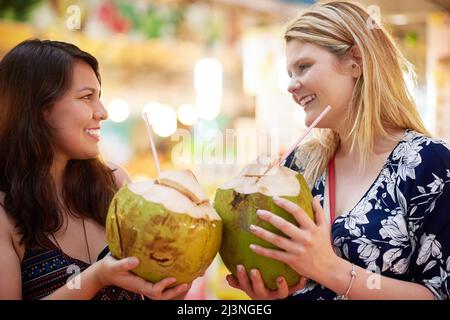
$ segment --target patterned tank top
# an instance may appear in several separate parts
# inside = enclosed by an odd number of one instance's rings
[[[26,249],[21,265],[22,291],[22,299],[27,300],[41,299],[47,296],[66,284],[74,275],[87,269],[90,265],[83,261],[71,257],[56,247],[49,249]],[[94,296],[93,300],[142,300],[139,294],[133,293],[115,286],[108,286],[103,288]],[[97,260],[101,259],[109,252],[107,246],[99,256]],[[73,285],[77,285],[74,281]]]

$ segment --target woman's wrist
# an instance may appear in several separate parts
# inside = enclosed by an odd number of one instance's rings
[[[108,285],[109,285],[104,277],[103,267],[103,263],[102,260],[100,260],[89,267],[88,269],[91,269],[91,274],[93,281],[94,286],[99,290],[104,287]]]
[[[320,277],[316,281],[327,288],[335,292],[339,295],[344,295],[347,291],[350,283],[352,279],[352,263],[344,259],[334,255],[324,267],[324,269],[321,273]]]
[[[80,273],[73,279],[64,286],[56,290],[51,294],[42,299],[49,300],[67,300],[78,299],[76,300],[92,299],[99,290],[104,287],[98,277],[101,273],[99,268],[98,270],[98,263],[94,263],[94,264],[88,267],[87,269]],[[73,284],[77,284],[77,286],[73,286]]]

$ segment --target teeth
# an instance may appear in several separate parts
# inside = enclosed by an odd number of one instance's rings
[[[308,103],[315,99],[317,96],[315,94],[311,94],[313,95],[310,95],[304,98],[300,101],[300,105],[304,106]]]
[[[100,129],[85,129],[84,131],[88,134],[95,136],[98,136],[96,137],[100,136]]]

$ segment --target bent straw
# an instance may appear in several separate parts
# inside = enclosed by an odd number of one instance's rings
[[[159,161],[157,155],[156,149],[154,143],[151,132],[150,124],[148,119],[147,112],[144,112],[144,117],[146,124],[147,132],[149,139],[152,153],[155,163],[157,171],[157,176],[159,180],[160,174],[160,170]]]
[[[269,166],[269,168],[264,172],[264,176],[271,169],[275,166],[280,166],[286,159],[291,153],[301,142],[322,119],[331,109],[331,106],[328,105],[327,107],[317,118],[310,126],[307,130],[296,142],[277,162],[276,164]]]

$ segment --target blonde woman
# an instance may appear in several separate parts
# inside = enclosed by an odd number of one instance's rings
[[[267,211],[259,210],[260,218],[271,223],[287,236],[281,237],[256,226],[250,226],[253,233],[280,248],[275,250],[252,245],[252,249],[258,254],[287,263],[305,278],[295,286],[289,289],[283,277],[278,278],[278,290],[272,291],[265,288],[258,270],[246,270],[239,265],[237,276],[226,276],[230,285],[243,290],[254,299],[290,298],[308,299],[450,299],[450,151],[444,143],[430,137],[421,120],[405,84],[404,74],[411,68],[386,31],[375,25],[368,14],[358,5],[343,1],[319,4],[303,13],[289,24],[285,34],[288,71],[291,81],[288,89],[294,99],[306,112],[306,125],[310,125],[329,104],[333,109],[320,123],[315,136],[290,155],[285,165],[304,173],[315,197],[313,204],[316,221],[309,219],[301,208],[287,200],[279,199],[276,203],[292,214],[298,222],[298,227]]]

